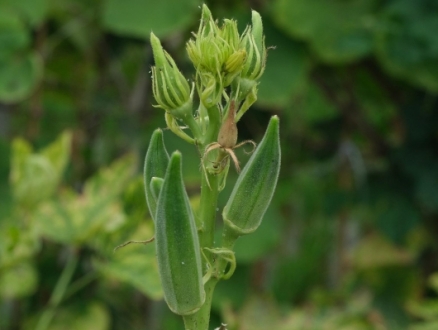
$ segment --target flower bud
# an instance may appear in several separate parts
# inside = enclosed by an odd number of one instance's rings
[[[201,22],[199,28],[194,40],[192,39],[188,41],[186,47],[188,55],[194,66],[198,72],[206,72],[219,75],[224,61],[223,52],[223,41],[219,38],[220,30],[214,21],[210,11],[206,5],[203,5]]]
[[[209,34],[211,32],[217,29],[215,22],[214,22],[212,14],[207,5],[203,4],[202,7],[201,21],[200,26],[198,32],[198,34],[203,35]]]
[[[188,55],[196,70],[196,85],[201,101],[205,107],[209,108],[217,104],[220,100],[224,86],[223,85],[222,71],[225,61],[223,49],[224,41],[220,36],[220,30],[214,21],[210,12],[207,6],[203,5],[202,17],[199,29],[194,39],[189,40],[186,46]]]
[[[221,50],[223,54],[223,58],[226,60],[234,53],[239,49],[240,37],[238,32],[237,23],[235,20],[231,20],[225,19],[223,25],[220,30],[218,38],[223,45]]]
[[[198,84],[200,99],[204,106],[207,108],[211,107],[217,104],[220,100],[222,95],[223,87],[220,76],[219,78],[210,73],[200,73],[198,76],[199,83]]]
[[[247,234],[254,231],[258,228],[274,194],[280,168],[281,152],[279,138],[279,117],[273,116],[270,121],[264,137],[242,171],[235,185],[228,201],[223,211],[223,217],[225,225],[230,232],[237,236]]]
[[[243,49],[239,49],[241,50],[236,51],[228,57],[224,67],[225,71],[224,85],[225,87],[231,84],[235,77],[239,74],[243,67],[243,65],[246,59],[246,51]]]
[[[246,58],[246,52],[244,49],[240,49],[229,56],[225,64],[225,71],[229,73],[234,73],[239,72],[242,68]]]
[[[150,38],[154,56],[155,65],[152,69],[152,86],[154,96],[158,104],[157,107],[160,107],[169,112],[178,119],[183,119],[188,115],[192,115],[192,95],[188,81],[185,78],[179,70],[175,62],[169,54],[163,50],[159,39],[152,33]]]
[[[208,107],[210,104],[215,105],[218,101],[216,96],[221,94],[221,90],[231,84],[234,79],[240,72],[243,69],[246,56],[245,45],[242,45],[237,26],[237,21],[225,19],[221,29],[214,21],[207,7],[203,5],[203,14],[198,32],[195,37],[188,42],[186,47],[188,55],[197,71],[198,78],[197,81],[197,87],[201,94],[209,94],[214,93],[213,97],[209,97],[212,102],[203,102]],[[205,96],[204,100],[209,99]]]
[[[151,181],[153,177],[164,178],[167,166],[168,166],[169,158],[167,151],[165,147],[163,137],[163,133],[160,129],[156,129],[153,133],[151,138],[147,152],[145,157],[144,172],[144,184],[146,199],[150,214],[154,222],[155,222],[156,209],[157,199],[152,190],[151,185]]]
[[[176,151],[172,154],[157,203],[156,222],[156,231],[155,238],[159,272],[165,299],[170,309],[175,313],[181,315],[187,315],[195,313],[203,304],[205,300],[205,293],[202,278],[200,250],[199,241],[193,213],[182,179],[181,152]]]
[[[247,59],[245,63],[244,67],[242,71],[242,78],[245,79],[256,80],[260,78],[264,71],[267,54],[265,45],[264,41],[262,21],[259,13],[255,11],[252,11],[252,26],[247,28],[244,33],[242,37],[242,46],[246,49],[247,55]]]

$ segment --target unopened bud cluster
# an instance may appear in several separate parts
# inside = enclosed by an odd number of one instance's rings
[[[196,71],[194,82],[202,105],[207,108],[217,106],[221,101],[225,88],[230,86],[238,101],[243,101],[251,93],[251,105],[256,99],[256,87],[259,79],[264,71],[266,59],[266,48],[264,42],[262,22],[258,12],[252,11],[252,25],[247,27],[241,35],[239,34],[236,20],[225,19],[221,25],[214,20],[209,9],[204,5],[202,9],[202,16],[199,28],[192,38],[186,44],[187,53]],[[187,79],[180,72],[171,56],[164,51],[158,38],[152,32],[151,41],[156,66],[152,68],[153,93],[158,105],[178,119],[184,120],[187,115],[193,116],[193,93]]]

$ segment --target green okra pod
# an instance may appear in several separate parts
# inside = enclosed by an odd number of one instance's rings
[[[156,222],[156,232],[155,237],[159,271],[165,299],[170,309],[175,313],[181,315],[188,315],[196,312],[204,304],[205,294],[202,279],[200,246],[193,212],[183,182],[181,164],[181,155],[180,151],[175,151],[171,157],[157,203]]]
[[[148,149],[145,157],[144,174],[144,183],[146,199],[150,214],[155,223],[156,204],[157,202],[157,197],[155,197],[151,188],[151,180],[153,177],[164,178],[168,164],[169,160],[169,156],[165,147],[163,137],[163,133],[161,129],[156,129],[152,134]]]
[[[273,116],[270,121],[264,137],[242,171],[235,185],[228,201],[223,211],[223,217],[225,224],[231,232],[238,236],[250,233],[256,230],[260,224],[265,213],[270,203],[275,190],[280,168],[281,154],[279,136],[279,117]]]
[[[152,195],[156,202],[158,200],[159,194],[163,185],[165,179],[157,177],[152,177],[151,181],[150,182],[150,187],[152,194]]]

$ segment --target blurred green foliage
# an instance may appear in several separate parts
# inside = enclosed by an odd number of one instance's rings
[[[247,23],[252,7],[261,13],[270,50],[256,105],[239,123],[240,138],[259,141],[271,113],[281,116],[281,136],[284,155],[278,190],[259,230],[253,235],[239,239],[236,248],[238,268],[231,280],[219,283],[213,303],[213,324],[228,323],[230,329],[436,329],[438,325],[438,148],[438,2],[434,0],[250,0],[228,1],[206,1],[216,17],[233,17]],[[183,50],[192,30],[198,25],[199,0],[0,0],[0,329],[182,329],[181,322],[169,313],[163,304],[153,245],[132,245],[113,253],[113,248],[129,239],[144,240],[153,236],[153,225],[148,216],[140,174],[141,163],[153,128],[165,126],[162,111],[153,108],[150,83],[151,49],[147,38],[151,30],[160,37],[186,74],[194,73]],[[181,149],[185,156],[183,166],[187,187],[195,205],[199,188],[199,154],[165,130],[165,140],[169,150]],[[243,164],[248,158],[242,151],[236,152]]]

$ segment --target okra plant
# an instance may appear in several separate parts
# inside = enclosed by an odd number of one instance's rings
[[[152,45],[155,65],[152,69],[152,80],[153,92],[158,108],[163,108],[168,129],[198,149],[200,157],[201,193],[200,209],[195,213],[192,209],[184,184],[181,169],[183,155],[176,150],[169,158],[163,139],[162,131],[158,129],[153,133],[145,159],[144,180],[146,199],[155,227],[155,240],[159,271],[165,299],[170,309],[183,317],[186,330],[203,330],[208,329],[213,291],[218,281],[230,278],[236,266],[233,245],[239,236],[252,233],[260,224],[273,196],[280,168],[279,119],[275,115],[270,119],[265,135],[257,147],[253,141],[238,142],[238,133],[236,124],[256,100],[259,79],[264,71],[267,54],[264,40],[261,16],[256,12],[252,11],[252,24],[239,34],[236,21],[226,19],[220,24],[214,20],[209,9],[204,4],[199,29],[186,44],[187,53],[196,71],[192,84],[180,71],[174,60],[163,48],[158,38],[152,32],[150,40]],[[222,212],[223,224],[222,242],[215,245],[214,236],[218,195],[225,185],[230,166],[240,172],[239,160],[233,150],[248,143],[253,148],[251,157],[243,169]]]

